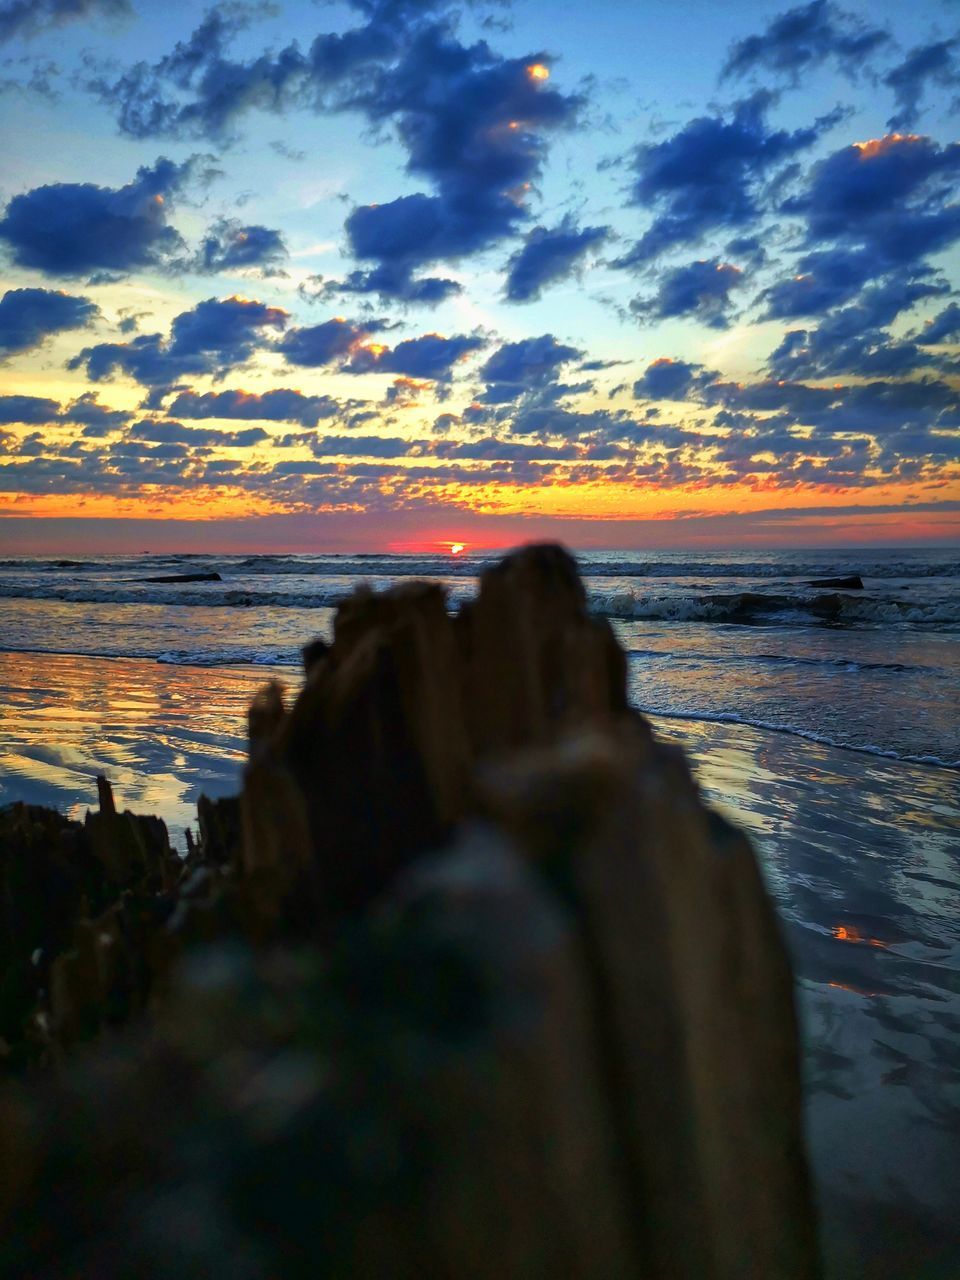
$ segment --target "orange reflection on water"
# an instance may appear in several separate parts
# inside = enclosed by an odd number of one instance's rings
[[[848,942],[865,944],[876,948],[885,948],[889,945],[884,941],[864,934],[853,925],[834,925],[832,932],[834,937],[839,940]]]

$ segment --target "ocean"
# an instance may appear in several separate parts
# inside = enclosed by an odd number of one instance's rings
[[[656,716],[743,724],[797,735],[837,747],[913,762],[960,768],[960,551],[911,549],[819,552],[589,552],[578,555],[592,610],[610,619],[629,657],[631,695],[637,707]],[[0,648],[9,651],[145,658],[176,665],[298,666],[305,641],[329,633],[335,604],[359,585],[379,589],[404,578],[429,577],[443,582],[452,608],[471,593],[489,557],[476,555],[148,555],[112,557],[0,559]],[[859,575],[863,590],[812,586],[813,582]],[[217,573],[220,581],[151,583],[144,579]]]

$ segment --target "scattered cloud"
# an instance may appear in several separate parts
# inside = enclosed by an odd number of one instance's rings
[[[99,315],[99,308],[88,298],[40,288],[9,289],[0,300],[0,359],[40,346],[52,335],[89,326]]]
[[[284,329],[289,316],[283,309],[245,298],[232,297],[222,300],[208,299],[174,318],[168,339],[157,333],[141,335],[126,343],[101,343],[84,349],[68,363],[70,369],[84,368],[92,381],[102,381],[116,372],[123,373],[146,386],[170,386],[187,377],[205,374],[217,378],[246,363],[263,343],[266,334]]]
[[[589,253],[598,248],[609,238],[611,228],[604,226],[587,226],[579,229],[573,219],[568,217],[555,227],[536,226],[525,236],[523,244],[508,260],[505,293],[507,300],[514,302],[526,302],[539,298],[544,289],[569,277],[582,264]]]
[[[891,44],[890,33],[869,24],[827,0],[813,0],[808,4],[793,8],[773,19],[762,33],[745,38],[734,44],[721,71],[721,79],[763,71],[787,77],[793,85],[798,85],[802,75],[827,62],[832,62],[848,77],[855,78],[872,55]]]
[[[902,61],[883,77],[883,83],[894,91],[897,109],[886,123],[891,130],[901,130],[915,126],[922,112],[922,104],[930,84],[948,88],[960,86],[960,35],[951,39],[933,42],[913,48]],[[952,109],[956,110],[956,100]]]
[[[631,311],[641,319],[649,321],[688,316],[692,317],[709,327],[722,329],[728,326],[731,307],[731,291],[743,285],[743,272],[739,267],[715,259],[699,260],[666,271],[660,276],[658,290],[654,296],[647,298],[638,297],[631,302]]]
[[[130,15],[133,10],[128,0],[1,0],[0,5],[0,43],[18,37],[35,37],[49,29],[78,20],[99,17],[116,18]]]
[[[210,226],[194,258],[187,265],[189,269],[204,273],[235,272],[240,271],[251,272],[264,277],[283,274],[282,265],[289,255],[283,236],[278,230],[259,225],[244,225],[237,219],[220,218]]]
[[[696,117],[664,141],[638,146],[631,159],[635,177],[632,187],[633,203],[655,211],[652,223],[639,240],[613,264],[626,269],[645,265],[668,249],[699,243],[708,233],[719,230],[744,232],[758,221],[763,207],[761,194],[770,178],[787,162],[814,145],[843,115],[834,111],[808,127],[791,131],[770,128],[766,118],[777,97],[768,90],[760,90],[734,105],[728,118],[718,115]]]
[[[75,277],[100,271],[125,275],[137,269],[165,269],[185,245],[179,234],[168,222],[168,202],[180,192],[192,169],[192,163],[178,164],[161,156],[153,166],[140,168],[131,184],[115,189],[92,184],[58,183],[38,187],[10,199],[0,223],[0,239],[16,267],[33,268],[52,276]]]

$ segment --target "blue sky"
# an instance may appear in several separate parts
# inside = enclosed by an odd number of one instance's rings
[[[958,286],[960,38],[956,0],[911,5],[628,3],[448,5],[440,0],[198,4],[100,0],[0,0],[0,108],[4,113],[0,232],[0,536],[12,546],[117,545],[149,535],[176,545],[404,546],[445,539],[491,544],[547,534],[582,544],[951,540],[957,533],[960,407]]]

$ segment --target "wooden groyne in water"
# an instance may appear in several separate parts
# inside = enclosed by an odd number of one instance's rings
[[[659,743],[626,699],[626,659],[607,623],[589,616],[574,563],[559,547],[517,551],[483,575],[478,596],[451,618],[441,588],[423,582],[351,597],[338,609],[333,643],[307,646],[305,684],[290,707],[273,684],[250,707],[250,753],[239,798],[199,802],[198,831],[185,858],[171,848],[162,821],[118,811],[108,782],[83,824],[24,804],[0,810],[0,1057],[13,1080],[0,1093],[0,1270],[29,1276],[260,1277],[552,1277],[801,1278],[819,1273],[800,1117],[799,1057],[791,972],[753,852],[746,838],[703,804],[681,755]]]

